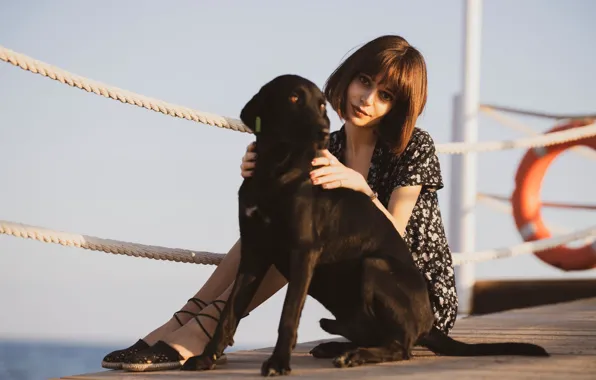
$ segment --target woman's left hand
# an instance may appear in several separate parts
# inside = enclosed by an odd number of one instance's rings
[[[358,172],[345,166],[334,156],[327,150],[321,150],[323,156],[315,158],[312,162],[312,166],[323,166],[310,172],[311,181],[316,185],[321,185],[326,189],[332,189],[341,187],[348,188],[367,194],[372,192],[364,177]]]

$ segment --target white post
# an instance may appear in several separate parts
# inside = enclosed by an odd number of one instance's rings
[[[453,131],[453,141],[463,141],[467,143],[473,143],[477,141],[477,131],[479,103],[481,39],[482,0],[465,0],[464,55],[462,92],[461,96],[457,95],[454,100]],[[450,223],[451,247],[453,251],[469,253],[473,252],[475,248],[475,208],[477,192],[476,185],[476,177],[477,169],[475,153],[468,153],[458,157],[452,157],[452,177]],[[474,264],[464,264],[456,267],[456,281],[459,298],[459,313],[468,314],[471,310],[472,293],[474,282]]]

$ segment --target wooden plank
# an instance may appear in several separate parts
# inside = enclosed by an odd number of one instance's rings
[[[320,341],[299,344],[292,356],[292,377],[308,379],[349,379],[353,378],[398,379],[485,379],[596,379],[596,297],[571,302],[470,317],[458,321],[452,333],[454,337],[470,342],[524,341],[542,345],[552,354],[550,358],[504,357],[453,358],[449,357],[439,357],[422,348],[416,349],[412,360],[402,362],[378,364],[346,369],[333,368],[330,360],[314,359],[307,352]],[[64,377],[63,380],[141,380],[173,379],[177,380],[238,378],[245,379],[260,379],[259,371],[261,364],[270,355],[271,347],[257,350],[230,353],[228,364],[213,371],[201,372],[170,371],[139,373],[120,371],[108,371]]]

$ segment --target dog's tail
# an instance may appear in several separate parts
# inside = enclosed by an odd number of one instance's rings
[[[486,343],[470,344],[458,341],[450,337],[443,332],[433,327],[430,333],[425,337],[419,340],[418,344],[424,346],[436,354],[448,356],[482,356],[505,355],[528,356],[550,356],[545,349],[538,345],[527,343],[515,343],[511,342],[501,343]]]

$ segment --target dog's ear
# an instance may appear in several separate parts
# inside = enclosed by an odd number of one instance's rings
[[[240,117],[243,123],[254,133],[257,128],[257,124],[256,120],[261,118],[264,110],[265,98],[265,90],[263,87],[258,93],[254,95],[250,101],[245,105],[240,114]]]

